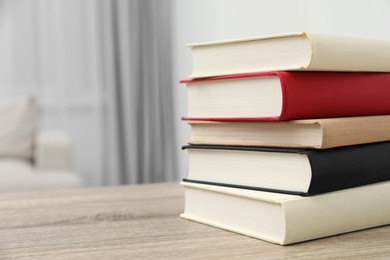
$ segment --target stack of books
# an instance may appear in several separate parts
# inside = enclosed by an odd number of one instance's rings
[[[190,45],[193,56],[193,73],[188,80],[183,80],[188,90],[188,114],[184,119],[189,121],[192,131],[188,146],[184,147],[189,153],[189,173],[182,183],[185,188],[185,208],[183,218],[279,244],[284,245],[384,225],[390,224],[390,154],[390,42],[310,33],[293,33],[286,34]]]

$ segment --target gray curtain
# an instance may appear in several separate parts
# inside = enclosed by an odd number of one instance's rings
[[[171,50],[171,1],[145,0],[122,0],[106,1],[102,0],[98,6],[98,16],[101,27],[101,48],[104,55],[102,74],[106,102],[104,107],[105,151],[105,184],[126,184],[177,181],[179,177],[177,166],[177,154],[180,148],[175,142],[174,107],[173,92]]]

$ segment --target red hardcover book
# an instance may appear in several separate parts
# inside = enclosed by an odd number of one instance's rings
[[[188,115],[182,119],[186,120],[241,121],[273,121],[297,119],[324,118],[359,116],[390,114],[390,73],[330,72],[314,72],[280,71],[275,72],[240,74],[207,78],[182,80],[181,83],[186,83],[188,88]]]

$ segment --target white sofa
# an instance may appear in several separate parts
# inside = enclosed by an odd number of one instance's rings
[[[71,148],[69,136],[62,132],[39,132],[36,127],[35,108],[35,101],[31,98],[0,98],[0,192],[23,191],[56,189],[73,188],[82,186],[82,178],[71,170]]]

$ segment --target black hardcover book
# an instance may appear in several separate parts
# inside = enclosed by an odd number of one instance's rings
[[[323,150],[309,149],[250,147],[192,145],[182,147],[189,152],[189,170],[188,177],[182,181],[232,187],[277,192],[307,196],[344,189],[390,180],[390,142],[382,142],[360,145],[348,146]]]

